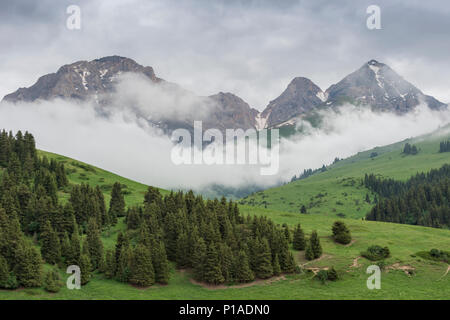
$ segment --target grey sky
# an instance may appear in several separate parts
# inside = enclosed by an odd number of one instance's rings
[[[141,64],[152,66],[158,76],[202,95],[209,95],[221,91],[235,93],[257,109],[262,109],[273,99],[278,96],[294,76],[304,76],[309,78],[324,90],[372,58],[387,63],[402,76],[427,94],[431,94],[443,102],[450,102],[450,2],[443,0],[439,1],[391,0],[325,1],[317,0],[282,1],[156,0],[147,1],[127,0],[80,1],[53,0],[17,0],[0,2],[0,96],[34,83],[40,75],[56,71],[61,65],[79,60],[88,60],[115,54],[132,58]],[[82,29],[77,31],[68,30],[65,25],[66,9],[69,4],[78,4],[82,11]],[[366,7],[374,3],[381,7],[382,30],[367,30],[366,25]]]

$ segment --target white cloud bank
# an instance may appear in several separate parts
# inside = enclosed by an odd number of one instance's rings
[[[158,133],[141,118],[132,116],[133,110],[125,108],[113,109],[110,117],[106,118],[98,115],[90,104],[79,104],[56,100],[52,102],[12,104],[0,103],[0,127],[9,130],[26,130],[34,134],[38,148],[71,157],[144,183],[166,188],[201,188],[213,183],[236,187],[253,184],[268,186],[289,178],[307,168],[316,168],[329,163],[336,157],[347,157],[358,152],[430,132],[450,121],[450,111],[436,112],[420,106],[415,112],[402,116],[374,113],[367,109],[358,109],[354,107],[344,107],[340,113],[330,112],[324,113],[324,130],[309,128],[308,135],[291,140],[282,142],[281,147],[279,175],[262,177],[258,166],[230,165],[184,165],[176,166],[171,161],[172,144],[169,138]]]

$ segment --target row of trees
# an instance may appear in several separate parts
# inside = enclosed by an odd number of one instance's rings
[[[406,143],[403,150],[403,154],[410,155],[414,155],[418,154],[418,150],[416,146],[408,143]]]
[[[155,247],[165,248],[167,259],[176,263],[177,268],[193,268],[194,276],[198,281],[214,284],[251,281],[257,278],[266,278],[283,273],[293,273],[296,268],[293,256],[289,250],[290,244],[290,235],[287,229],[276,225],[269,219],[265,217],[243,217],[240,213],[236,203],[231,201],[227,202],[225,198],[204,201],[201,196],[195,196],[191,191],[185,194],[181,192],[175,193],[162,197],[157,189],[150,187],[145,197],[143,206],[133,207],[128,210],[126,221],[128,228],[128,233],[136,238],[139,246],[150,242],[150,252]]]
[[[440,147],[439,152],[441,153],[446,152],[450,152],[450,140],[445,141],[441,142],[440,143]]]
[[[105,201],[100,188],[92,188],[86,185],[72,187],[69,201],[62,205],[58,198],[58,192],[66,190],[69,186],[64,165],[56,161],[38,157],[33,136],[27,132],[23,135],[20,131],[15,135],[1,131],[0,136],[0,170],[1,174],[0,193],[0,287],[13,288],[20,286],[29,287],[42,285],[44,280],[49,288],[55,289],[56,277],[57,272],[51,272],[44,277],[42,269],[43,262],[60,266],[65,265],[79,265],[82,271],[82,283],[89,281],[90,272],[104,267],[103,246],[100,237],[101,230],[117,221],[116,217],[125,214],[125,206],[120,184],[114,184],[111,200],[110,210],[106,211]],[[40,249],[35,245],[40,243]]]
[[[426,174],[418,174],[405,182],[395,181],[391,179],[385,180],[371,176],[366,176],[366,186],[379,193],[382,197],[367,215],[366,219],[371,220],[410,224],[441,228],[450,227],[450,165],[446,164],[439,169],[434,169]]]

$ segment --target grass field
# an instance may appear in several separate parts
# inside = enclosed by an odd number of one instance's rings
[[[377,149],[378,156],[371,161],[369,151],[361,153],[331,166],[329,171],[277,188],[264,191],[246,199],[246,203],[254,199],[253,205],[240,205],[241,213],[268,216],[279,224],[285,223],[292,227],[299,222],[307,235],[313,230],[318,231],[323,248],[323,255],[321,259],[307,263],[302,252],[293,251],[297,262],[304,269],[303,273],[237,287],[207,288],[191,282],[189,270],[180,272],[173,267],[169,285],[139,289],[127,284],[105,279],[103,275],[97,273],[90,282],[79,290],[69,290],[65,287],[57,294],[49,294],[41,288],[19,289],[14,291],[0,290],[0,299],[450,299],[450,274],[445,274],[449,267],[447,263],[425,260],[415,254],[420,251],[428,251],[433,248],[450,251],[450,230],[435,229],[416,226],[366,221],[361,219],[371,206],[363,201],[368,190],[359,185],[358,179],[371,172],[399,179],[405,179],[418,171],[425,171],[449,162],[449,154],[436,153],[440,139],[414,142],[421,149],[417,156],[404,156],[399,152],[405,142]],[[101,185],[108,202],[111,185],[117,181],[125,185],[127,205],[141,203],[146,186],[108,172],[62,156],[43,152],[39,154],[65,162],[71,183],[88,183],[92,185]],[[391,257],[386,261],[387,265],[396,267],[382,272],[381,290],[368,290],[366,268],[373,263],[363,258],[357,259],[362,251],[375,244],[390,247]],[[351,230],[354,241],[348,247],[334,243],[331,238],[331,226],[339,212],[347,217],[342,219]],[[314,274],[307,268],[324,268],[334,267],[341,278],[336,282],[321,283],[313,278]],[[103,232],[102,236],[104,247],[113,247],[119,231],[126,229],[122,218],[115,227]],[[308,210],[309,214],[299,214],[298,209],[301,204],[307,204],[312,201],[316,204]],[[415,269],[412,275],[406,274],[400,267]],[[268,202],[266,210],[261,202],[263,199]],[[68,276],[61,272],[64,280]],[[64,192],[63,197],[69,196]]]
[[[318,214],[336,217],[344,216],[348,218],[362,218],[369,211],[372,206],[364,201],[367,193],[373,201],[374,195],[360,183],[366,172],[396,179],[403,180],[418,172],[425,172],[433,168],[437,168],[446,163],[450,163],[450,153],[439,153],[439,142],[448,139],[449,135],[437,137],[433,136],[409,140],[359,153],[349,158],[340,161],[330,166],[327,171],[315,174],[305,179],[274,188],[255,193],[241,200],[242,204],[258,207],[290,212],[299,212],[301,206],[305,205],[309,214]],[[401,152],[406,142],[415,144],[421,151],[416,155],[405,155]],[[373,152],[377,153],[377,157],[371,158]]]

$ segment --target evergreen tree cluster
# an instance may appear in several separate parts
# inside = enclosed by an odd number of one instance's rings
[[[448,141],[444,141],[440,142],[440,147],[439,152],[442,153],[446,152],[450,152],[450,140],[446,140]]]
[[[244,217],[240,214],[237,204],[224,198],[204,201],[201,196],[196,196],[191,192],[186,193],[181,192],[175,193],[162,197],[157,189],[150,187],[145,197],[143,206],[130,208],[127,213],[126,220],[129,234],[138,238],[137,246],[131,251],[146,248],[150,255],[156,275],[158,272],[155,263],[166,265],[168,260],[175,262],[178,268],[189,268],[193,270],[196,280],[214,284],[251,281],[257,278],[266,278],[283,273],[291,273],[295,271],[295,262],[289,249],[290,241],[290,231],[276,225],[266,217]],[[157,257],[153,257],[157,248],[163,248]],[[136,283],[136,279],[128,278]],[[141,261],[135,265],[145,263]]]
[[[333,239],[338,243],[345,244],[349,244],[352,240],[350,231],[345,224],[341,221],[337,221],[333,223],[332,229]]]
[[[438,169],[433,169],[426,174],[422,173],[415,175],[405,182],[396,181],[391,179],[384,180],[377,178],[372,175],[368,176],[366,174],[365,183],[366,187],[377,193],[382,197],[378,202],[366,216],[367,220],[383,221],[426,226],[440,228],[448,228],[450,225],[450,165],[447,164]]]
[[[418,152],[417,146],[406,143],[403,150],[403,154],[410,155],[416,155]]]

